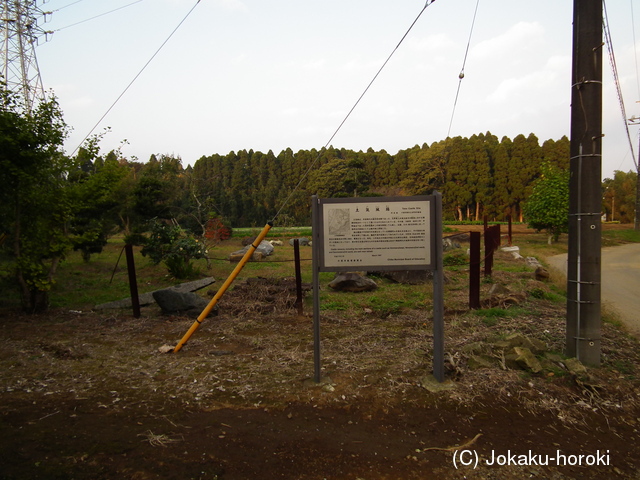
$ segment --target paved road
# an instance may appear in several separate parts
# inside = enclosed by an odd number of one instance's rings
[[[602,289],[601,293],[603,306],[617,312],[621,320],[636,337],[640,337],[640,244],[628,244],[623,246],[602,248]],[[547,259],[550,265],[566,274],[567,268],[567,254],[551,257]]]

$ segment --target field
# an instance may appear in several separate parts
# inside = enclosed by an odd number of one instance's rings
[[[430,378],[432,357],[431,285],[401,285],[376,277],[379,288],[371,293],[338,293],[326,287],[333,274],[322,274],[322,383],[313,382],[311,298],[306,296],[303,316],[294,307],[292,248],[287,240],[305,231],[274,231],[270,237],[285,242],[267,262],[249,263],[219,304],[219,316],[208,318],[179,353],[160,353],[162,345],[175,345],[193,323],[193,317],[162,315],[157,305],[145,306],[138,320],[127,310],[94,311],[94,305],[128,296],[124,257],[115,268],[123,244],[116,238],[87,264],[74,254],[62,267],[49,314],[34,317],[21,315],[5,291],[0,319],[0,479],[414,479],[437,478],[499,479],[640,478],[638,343],[608,314],[603,327],[603,366],[582,372],[569,371],[564,356],[564,285],[552,270],[550,281],[536,281],[531,267],[505,253],[498,253],[493,276],[482,280],[482,310],[467,309],[468,266],[454,264],[464,254],[450,253],[446,270],[445,319],[447,381],[442,386]],[[214,276],[217,283],[199,294],[209,298],[233,268],[226,255],[240,248],[240,236],[210,248],[211,264],[199,263],[203,276]],[[524,256],[544,257],[566,250],[566,237],[558,245],[546,246],[546,237],[517,226],[512,240]],[[513,367],[504,352],[516,333],[539,346],[540,371]],[[139,290],[145,292],[175,284],[163,268],[136,254]],[[604,232],[605,245],[638,240],[626,225]],[[303,281],[311,281],[310,248],[302,248]],[[508,465],[488,465],[494,455],[505,461]],[[469,230],[470,226],[455,226],[446,235]],[[565,464],[555,462],[558,451],[572,464]],[[478,455],[478,466],[460,464]]]

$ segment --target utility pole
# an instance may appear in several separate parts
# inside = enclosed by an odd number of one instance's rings
[[[567,292],[566,353],[591,366],[599,366],[601,361],[601,205],[602,85],[603,11],[602,0],[574,0],[573,25],[573,54],[571,110],[569,237]]]
[[[35,47],[38,43],[38,39],[50,33],[39,27],[38,20],[44,21],[48,13],[43,12],[37,5],[37,0],[1,0],[0,25],[2,29],[2,42],[0,56],[1,62],[0,69],[1,80],[5,82],[8,90],[18,94],[22,97],[26,110],[31,111],[40,101],[45,99],[43,85],[35,53]]]

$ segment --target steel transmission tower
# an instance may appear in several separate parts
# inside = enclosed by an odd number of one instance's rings
[[[22,97],[25,108],[30,112],[40,101],[45,99],[44,90],[35,52],[35,48],[40,38],[45,37],[49,32],[44,31],[38,24],[39,19],[44,23],[47,14],[38,7],[38,0],[1,0],[0,24],[2,29],[1,76],[1,80],[5,82],[8,90],[18,94]]]

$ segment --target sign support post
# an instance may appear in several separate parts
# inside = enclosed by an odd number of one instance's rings
[[[312,199],[312,266],[313,270],[312,275],[313,305],[313,328],[314,350],[314,381],[320,384],[321,378],[320,332],[320,310],[319,299],[320,295],[319,274],[319,254],[321,242],[320,234],[320,230],[317,225],[319,217],[319,200],[317,196],[313,194]]]
[[[434,344],[433,365],[433,375],[440,383],[444,382],[444,282],[442,236],[442,195],[438,192],[434,192],[435,213],[434,220],[434,231],[432,235],[435,251],[433,256],[435,261],[433,276],[433,340]]]
[[[441,193],[428,196],[399,197],[345,198],[319,199],[315,194],[312,198],[312,250],[313,285],[314,379],[318,384],[321,380],[319,278],[319,271],[433,270],[433,340],[434,344],[433,375],[440,382],[444,382],[444,280],[442,256],[442,202]]]

